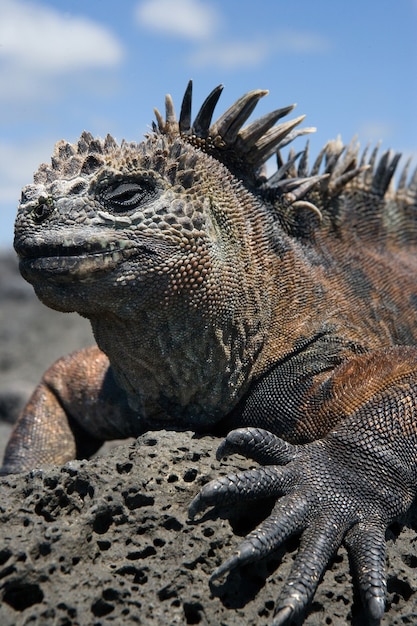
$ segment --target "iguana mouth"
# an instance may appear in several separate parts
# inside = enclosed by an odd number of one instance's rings
[[[155,255],[155,246],[147,244],[139,245],[128,240],[117,242],[99,240],[79,243],[43,244],[15,244],[15,249],[18,254],[20,271],[24,278],[30,282],[36,281],[40,279],[47,280],[69,281],[87,279],[102,273],[108,273],[122,263],[134,257]]]

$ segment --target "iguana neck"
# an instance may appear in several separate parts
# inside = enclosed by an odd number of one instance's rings
[[[143,420],[149,421],[149,427],[161,425],[178,424],[198,429],[200,423],[205,426],[212,424],[229,412],[246,390],[258,354],[261,350],[265,339],[259,325],[250,321],[224,327],[214,320],[208,321],[206,311],[174,315],[168,310],[142,311],[132,320],[102,315],[91,319],[93,331],[99,346],[109,357],[117,380],[129,395],[129,402]]]

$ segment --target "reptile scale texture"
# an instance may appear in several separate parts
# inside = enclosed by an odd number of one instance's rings
[[[76,144],[58,141],[50,165],[41,165],[30,184],[23,189],[15,227],[15,245],[22,273],[43,303],[58,311],[75,311],[89,319],[98,345],[59,359],[45,374],[19,418],[5,452],[3,475],[91,456],[106,440],[138,436],[149,430],[174,429],[225,435],[218,457],[239,453],[255,460],[256,468],[207,483],[190,504],[190,517],[223,503],[246,502],[249,508],[265,497],[277,498],[271,513],[212,574],[212,579],[226,576],[230,570],[269,555],[292,534],[302,534],[291,574],[281,589],[271,626],[301,621],[328,563],[343,541],[347,545],[354,575],[370,623],[378,624],[385,612],[385,529],[409,511],[417,492],[417,171],[409,176],[407,164],[393,184],[400,154],[360,151],[357,143],[328,142],[311,165],[307,148],[284,157],[281,148],[314,129],[298,127],[304,117],[282,122],[294,107],[281,108],[247,123],[257,103],[268,92],[258,89],[245,94],[213,123],[213,113],[223,87],[212,90],[192,122],[190,81],[177,119],[170,96],[166,97],[166,118],[156,111],[157,122],[141,144],[95,139],[85,131]],[[268,178],[264,163],[276,153],[277,168]]]

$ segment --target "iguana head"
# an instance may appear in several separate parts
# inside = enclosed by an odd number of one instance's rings
[[[252,263],[251,250],[256,244],[259,255],[270,234],[271,218],[260,228],[262,208],[258,192],[263,179],[259,172],[262,165],[274,151],[308,129],[293,131],[303,118],[275,125],[277,120],[292,110],[292,106],[277,110],[242,128],[258,101],[267,91],[255,90],[243,96],[215,122],[210,121],[222,88],[218,87],[208,97],[191,124],[191,86],[190,82],[184,97],[180,116],[177,122],[170,96],[166,100],[166,120],[156,111],[158,124],[142,143],[117,143],[109,135],[105,140],[95,139],[85,131],[77,143],[57,142],[51,165],[41,165],[34,177],[34,182],[23,189],[15,227],[15,248],[19,256],[22,275],[35,287],[40,298],[51,307],[63,310],[76,310],[83,314],[107,307],[127,317],[135,307],[149,306],[151,300],[162,306],[181,295],[193,305],[219,298],[212,285],[230,285],[230,295]]]

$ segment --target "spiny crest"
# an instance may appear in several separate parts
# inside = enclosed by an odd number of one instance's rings
[[[221,84],[209,94],[192,123],[192,82],[190,81],[184,94],[179,119],[176,118],[172,98],[166,95],[166,119],[155,109],[157,124],[153,124],[154,136],[161,138],[161,158],[166,155],[165,146],[172,146],[171,155],[181,170],[181,140],[197,147],[226,165],[234,175],[265,198],[279,204],[283,212],[292,213],[296,222],[299,210],[310,214],[310,219],[317,224],[322,220],[322,211],[331,205],[331,201],[349,189],[354,188],[381,198],[389,194],[409,206],[417,205],[417,169],[410,182],[407,181],[409,164],[405,166],[395,194],[392,189],[392,178],[401,155],[385,152],[378,161],[376,148],[368,159],[367,149],[359,159],[359,146],[355,140],[345,147],[339,139],[326,144],[311,167],[309,163],[309,145],[297,154],[291,149],[286,160],[282,158],[281,149],[299,136],[313,132],[315,128],[297,128],[304,116],[276,124],[279,120],[291,112],[295,105],[279,108],[244,126],[261,98],[269,92],[262,90],[253,90],[243,95],[213,123],[212,117],[223,88]],[[124,141],[120,145],[109,135],[103,140],[95,138],[85,131],[75,145],[62,141],[57,143],[50,165],[41,165],[35,176],[35,182],[47,183],[61,177],[69,178],[73,176],[92,173],[101,166],[109,156],[116,156],[127,149],[146,157],[145,144],[128,143]],[[275,152],[277,156],[277,170],[268,178],[264,175],[265,163]],[[188,178],[193,179],[187,164]]]
[[[314,128],[296,129],[305,116],[279,124],[275,123],[293,110],[295,105],[277,109],[244,126],[260,99],[269,92],[262,90],[250,91],[240,98],[213,123],[212,119],[215,107],[223,90],[222,84],[215,88],[206,99],[192,122],[191,110],[192,98],[192,82],[190,81],[185,92],[178,121],[175,114],[172,98],[166,95],[166,120],[156,109],[157,127],[154,123],[154,131],[172,137],[179,136],[221,161],[246,184],[257,189],[266,197],[278,200],[285,210],[306,210],[320,222],[323,216],[320,209],[309,198],[319,195],[319,207],[329,207],[332,201],[349,189],[355,188],[382,198],[388,193],[392,194],[392,179],[401,155],[386,152],[377,160],[377,147],[368,160],[367,149],[359,159],[359,144],[354,140],[348,145],[343,145],[340,139],[328,142],[321,151],[310,169],[309,162],[309,145],[297,154],[290,150],[287,160],[282,160],[281,149],[299,136],[313,132]],[[416,205],[417,172],[407,184],[408,165],[406,165],[395,193],[409,204]],[[275,152],[277,156],[278,168],[268,180],[263,174],[265,163]]]
[[[387,150],[378,158],[379,144],[374,149],[368,158],[369,146],[367,146],[360,157],[360,146],[355,137],[347,146],[338,138],[327,143],[320,152],[310,169],[309,162],[309,146],[308,141],[304,151],[296,154],[291,150],[286,161],[284,163],[281,153],[277,151],[277,171],[267,180],[267,185],[274,188],[291,186],[292,181],[301,181],[304,176],[312,180],[316,177],[321,178],[318,188],[322,196],[326,195],[329,199],[337,197],[341,192],[350,189],[360,190],[381,199],[388,197],[393,198],[406,198],[411,203],[416,204],[417,196],[417,167],[408,182],[411,159],[407,161],[401,173],[397,187],[393,183],[393,177],[397,169],[402,154]],[[295,164],[299,159],[298,168]]]
[[[189,81],[182,103],[179,120],[177,120],[171,96],[166,95],[166,119],[155,109],[157,125],[154,124],[154,131],[172,137],[181,136],[184,140],[210,154],[227,166],[244,181],[253,185],[261,180],[259,173],[263,165],[275,152],[294,140],[298,136],[313,132],[314,128],[295,129],[304,119],[305,115],[277,125],[277,121],[292,111],[295,105],[274,110],[246,126],[243,126],[255,108],[259,100],[269,92],[262,90],[253,90],[242,96],[214,122],[212,122],[214,110],[223,89],[221,84],[209,94],[197,114],[191,123],[192,81]]]
[[[166,96],[166,120],[155,110],[158,125],[153,125],[154,131],[165,137],[172,145],[176,139],[181,139],[211,155],[224,164],[246,184],[252,188],[258,188],[263,183],[262,167],[271,156],[299,136],[316,131],[314,128],[296,128],[306,116],[301,116],[292,120],[278,124],[276,122],[290,113],[296,105],[291,105],[271,112],[244,127],[244,125],[260,99],[269,92],[262,90],[249,91],[241,97],[212,124],[212,119],[215,107],[223,89],[221,85],[215,88],[204,101],[193,122],[191,121],[192,85],[190,80],[183,99],[179,120],[177,121],[171,96]],[[127,144],[123,141],[120,148],[109,134],[104,141],[94,138],[90,133],[84,132],[76,145],[61,141],[57,142],[50,166],[42,164],[35,176],[35,182],[51,182],[60,177],[68,177],[92,173],[102,165],[105,157],[112,151],[119,150],[126,146],[139,149],[140,144]],[[298,200],[321,179],[317,177],[308,181],[299,181],[297,196],[294,183],[291,187],[292,196],[288,196],[288,202],[294,202],[296,196]]]
[[[90,174],[103,165],[104,161],[103,155],[107,155],[119,148],[117,142],[108,134],[104,140],[94,138],[89,132],[84,131],[76,144],[71,144],[63,140],[57,142],[54,148],[54,153],[51,159],[51,164],[42,164],[34,176],[35,183],[50,183],[59,178],[70,178],[82,174]]]
[[[371,233],[371,223],[375,240],[390,233],[393,238],[414,241],[417,237],[417,167],[409,179],[410,158],[402,171],[396,186],[393,181],[401,155],[388,150],[378,157],[378,145],[368,157],[369,147],[365,149],[360,157],[360,144],[354,139],[346,146],[340,138],[326,143],[310,168],[308,141],[304,151],[295,154],[291,149],[286,160],[277,151],[277,171],[263,184],[263,189],[269,191],[270,197],[278,200],[279,208],[278,212],[283,226],[290,234],[299,237],[311,237],[315,228],[322,222],[338,227],[345,221],[357,223],[356,232]],[[294,209],[305,209],[302,214]],[[283,196],[288,203],[282,203]]]
[[[35,183],[47,184],[61,178],[68,179],[80,176],[93,174],[105,165],[115,168],[123,173],[153,169],[166,176],[173,185],[175,183],[189,189],[198,176],[198,172],[195,168],[196,157],[189,149],[184,151],[184,145],[179,138],[174,142],[163,136],[152,136],[150,143],[145,141],[140,143],[122,141],[120,145],[108,134],[104,140],[95,138],[88,132],[84,131],[76,144],[71,144],[63,140],[56,143],[50,165],[42,164],[34,176]]]

